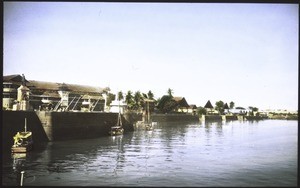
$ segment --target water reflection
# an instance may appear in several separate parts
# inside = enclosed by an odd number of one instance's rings
[[[26,157],[26,153],[14,153],[13,155],[12,153],[13,165],[13,170],[16,176],[15,175],[16,179],[16,185],[21,185],[21,181],[24,182],[23,181],[23,177],[22,176],[22,180],[21,179],[21,172],[24,172],[25,170]]]
[[[95,171],[98,166],[103,162],[103,164],[111,164],[113,160],[117,162],[114,167],[113,166],[114,171],[120,167],[122,167],[122,165],[126,160],[124,153],[126,152],[125,146],[132,143],[131,142],[134,133],[125,133],[127,134],[116,136],[112,136],[95,139],[81,140],[65,141],[52,143],[43,156],[44,157],[43,161],[48,160],[48,170],[51,172],[62,173],[67,172],[71,172],[75,170],[83,170],[85,171],[90,170]],[[104,169],[108,167],[104,165]]]
[[[259,182],[255,185],[265,186],[276,185],[295,185],[297,172],[293,165],[297,157],[296,139],[297,125],[289,125],[277,123],[273,121],[253,123],[244,121],[241,125],[238,121],[207,121],[199,123],[177,123],[159,124],[151,131],[139,130],[118,136],[111,136],[94,139],[63,141],[47,143],[43,146],[37,147],[25,157],[20,157],[18,161],[13,158],[6,159],[3,168],[3,174],[4,185],[20,185],[20,171],[25,170],[24,185],[33,186],[45,185],[54,186],[160,186],[250,186],[249,182]]]

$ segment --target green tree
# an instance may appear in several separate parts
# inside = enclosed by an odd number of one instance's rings
[[[207,113],[206,109],[200,106],[200,107],[197,108],[197,112],[199,116],[204,115]]]
[[[255,107],[250,106],[248,107],[250,110],[249,115],[252,116],[254,116],[254,112],[257,112],[256,115],[259,116],[258,109],[259,108]]]
[[[133,92],[129,90],[127,93],[125,99],[126,104],[127,102],[128,109],[133,109],[134,103],[134,99],[132,93]]]
[[[224,105],[224,102],[220,100],[221,101],[217,101],[215,105],[215,109],[218,111],[219,111],[220,114],[223,114],[224,112],[224,107],[223,109]]]
[[[136,91],[134,95],[134,109],[136,110],[140,110],[140,109],[142,106],[142,93],[141,95],[140,91]]]
[[[106,105],[108,105],[109,106],[114,99],[115,101],[115,97],[116,97],[114,94],[110,93],[107,94],[107,98]]]
[[[174,110],[177,106],[177,104],[175,100],[173,100],[173,97],[168,95],[164,95],[159,101],[157,107],[162,113],[168,113]]]
[[[142,94],[142,98],[144,99],[148,99],[148,98],[147,94],[143,93]]]
[[[172,93],[173,95],[173,91],[170,87],[167,91],[168,95],[172,97],[173,97]]]
[[[119,101],[124,99],[124,97],[122,91],[120,91],[118,92],[118,96],[117,100],[119,100]]]
[[[148,94],[148,98],[153,100],[154,99],[154,95],[151,90],[149,90],[147,96]]]
[[[230,107],[229,105],[230,109],[233,109],[235,105],[235,104],[232,100],[230,103]]]

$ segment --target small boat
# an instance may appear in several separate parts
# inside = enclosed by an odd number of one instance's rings
[[[146,123],[145,126],[146,130],[152,130],[153,128],[152,123]]]
[[[119,110],[117,123],[116,126],[112,126],[110,132],[109,132],[111,136],[123,135],[124,130],[122,126],[122,122],[120,110]]]
[[[147,103],[147,108],[146,113],[147,111],[146,116],[146,121],[144,123],[145,129],[148,130],[153,130],[153,126],[155,123],[156,122],[152,122],[150,112],[149,106],[149,102],[153,102],[153,100],[148,100],[150,99],[144,101],[148,102]]]
[[[120,126],[113,126],[112,128],[111,126],[110,135],[112,136],[123,135],[124,129]]]
[[[25,131],[23,132],[17,132],[17,134],[13,137],[14,141],[14,143],[11,149],[11,152],[14,153],[25,153],[31,150],[32,150],[33,146],[32,133],[31,131],[27,131],[26,128],[26,117],[25,119]]]

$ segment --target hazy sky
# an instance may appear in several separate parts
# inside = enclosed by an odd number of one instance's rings
[[[134,92],[139,91],[145,93],[151,90],[156,98],[166,94],[169,87],[174,91],[173,96],[184,96],[188,103],[203,107],[209,99],[213,104],[220,100],[229,103],[233,101],[235,105],[244,107],[253,106],[262,109],[281,109],[298,110],[298,45],[299,25],[298,4],[256,4],[176,3],[101,3],[65,2],[4,2],[4,38],[3,75],[24,73],[27,80],[35,80],[74,84],[80,84],[103,87],[110,87],[113,92],[130,90]]]

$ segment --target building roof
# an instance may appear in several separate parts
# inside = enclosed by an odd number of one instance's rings
[[[229,109],[229,107],[227,103],[225,103],[224,108],[225,109]]]
[[[18,74],[13,74],[15,75],[11,75],[3,76],[3,82],[21,83],[19,84],[23,83],[22,82],[23,77],[22,76]],[[25,82],[28,83],[29,81],[25,79]]]
[[[73,84],[59,83],[42,81],[30,80],[31,81],[26,80],[26,82],[29,82],[25,85],[28,87],[32,90],[40,90],[53,91],[57,91],[63,87],[64,89],[69,91],[73,93],[80,94],[94,94],[98,95],[104,92],[109,90],[110,89],[106,87],[106,88],[83,85]],[[22,84],[22,76],[20,75],[9,75],[7,76],[3,76],[3,82],[9,82],[14,83],[20,85]]]
[[[178,103],[180,107],[188,107],[186,108],[190,107],[185,98],[183,97],[173,97],[174,100]]]
[[[213,108],[213,107],[211,103],[209,99],[208,101],[204,107],[205,108]]]

